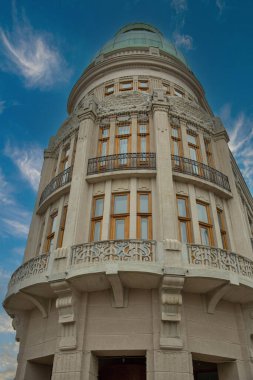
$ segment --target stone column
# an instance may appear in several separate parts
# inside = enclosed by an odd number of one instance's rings
[[[158,237],[159,240],[174,239],[178,238],[176,209],[174,188],[173,183],[171,157],[168,112],[168,104],[163,90],[155,90],[153,104],[153,115],[155,136],[157,171],[157,193],[159,201],[159,213],[160,217],[159,219],[160,233]]]
[[[90,206],[87,201],[87,197],[89,185],[86,180],[86,177],[88,161],[91,145],[91,140],[95,122],[95,112],[96,106],[94,100],[85,106],[78,115],[80,121],[75,160],[73,170],[70,194],[69,196],[68,211],[66,221],[66,228],[63,241],[63,246],[70,246],[74,244],[83,243],[88,240],[88,225],[85,226],[85,217],[89,211]]]
[[[234,238],[234,240],[236,247],[236,253],[241,254],[244,256],[251,258],[252,256],[252,250],[248,233],[247,226],[243,211],[241,204],[240,197],[237,190],[236,183],[232,168],[231,161],[230,150],[229,152],[228,141],[229,141],[228,136],[223,126],[222,126],[220,122],[217,126],[218,130],[215,135],[216,147],[219,160],[219,170],[224,174],[228,176],[229,181],[232,195],[232,198],[227,201],[227,203],[231,217],[231,221]]]

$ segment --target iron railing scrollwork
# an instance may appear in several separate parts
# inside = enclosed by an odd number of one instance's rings
[[[45,199],[55,191],[70,182],[72,178],[72,171],[73,167],[72,166],[66,169],[51,180],[51,181],[45,188],[42,193],[40,198],[39,205],[41,205]]]
[[[156,169],[156,153],[124,153],[122,154],[117,154],[98,157],[92,158],[88,160],[88,166],[87,175],[97,174],[99,173],[115,171],[124,170],[130,170],[152,169],[152,170]]]
[[[154,262],[155,246],[155,242],[148,240],[111,240],[109,241],[102,241],[77,245],[72,247],[71,266],[83,264],[92,264],[100,262],[122,261],[123,262],[129,261],[142,262]]]
[[[218,248],[200,245],[189,244],[187,245],[188,251],[188,256],[189,264],[204,266],[209,267],[213,269],[219,269],[236,273],[240,275],[246,276],[253,279],[253,261],[250,260],[240,255]]]
[[[209,166],[197,161],[184,157],[173,155],[171,156],[172,162],[172,167],[173,171],[174,171],[198,177],[213,183],[218,186],[230,192],[230,187],[228,177],[222,173],[215,169]]]
[[[9,284],[9,288],[17,283],[22,281],[32,276],[36,276],[41,274],[46,271],[48,267],[49,255],[50,254],[43,254],[33,258],[26,262],[17,269],[13,274],[11,278]]]

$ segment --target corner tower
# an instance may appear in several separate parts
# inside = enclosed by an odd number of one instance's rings
[[[23,263],[12,275],[4,304],[14,323],[20,347],[16,380],[105,380],[118,378],[142,380],[181,379],[248,380],[252,378],[253,253],[252,248],[253,200],[228,147],[228,136],[220,120],[214,116],[205,98],[203,88],[190,69],[181,53],[153,26],[139,23],[125,26],[102,48],[74,86],[69,96],[68,107],[69,116],[49,143],[45,152],[40,184]]]

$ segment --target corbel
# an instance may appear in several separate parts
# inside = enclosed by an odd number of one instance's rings
[[[210,314],[214,314],[216,307],[225,294],[228,292],[231,287],[231,283],[230,282],[220,286],[210,293],[207,297],[207,312]]]

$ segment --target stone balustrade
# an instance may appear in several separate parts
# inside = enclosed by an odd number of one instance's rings
[[[188,259],[190,265],[197,265],[214,269],[220,269],[224,271],[228,271],[236,273],[236,274],[246,276],[253,279],[253,261],[250,260],[240,255],[218,248],[200,245],[189,244],[187,245],[188,253]]]

